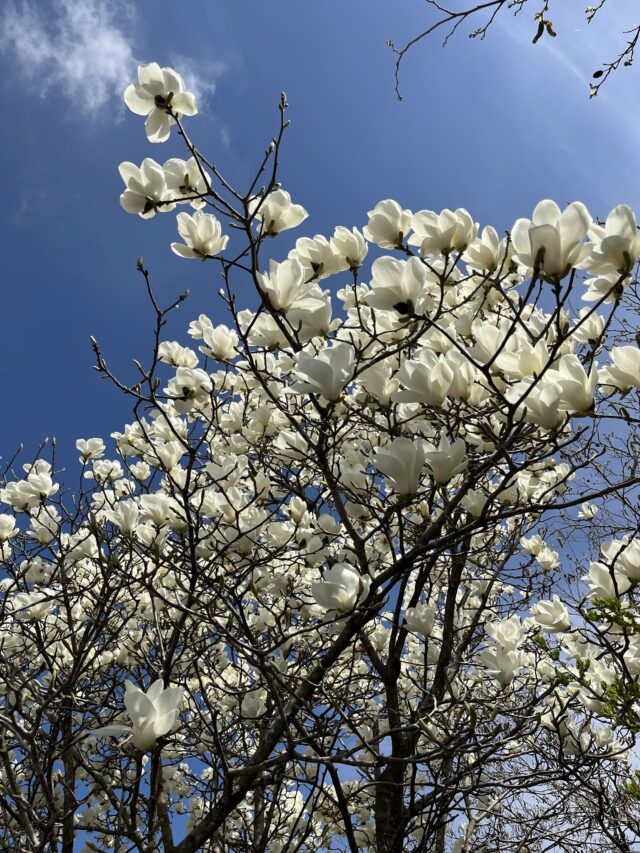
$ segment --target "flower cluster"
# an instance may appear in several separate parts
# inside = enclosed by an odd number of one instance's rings
[[[279,245],[308,215],[273,178],[259,195],[232,192],[190,146],[191,159],[121,165],[124,209],[147,218],[189,202],[196,212],[178,214],[178,256],[221,263],[225,324],[202,314],[189,325],[190,345],[161,338],[166,314],[160,311],[151,367],[128,393],[136,397],[135,417],[106,443],[97,437],[77,441],[84,490],[72,507],[52,465],[40,458],[0,488],[0,553],[5,564],[0,617],[0,701],[10,723],[0,787],[33,791],[44,772],[35,753],[48,755],[50,789],[33,796],[32,813],[68,800],[73,783],[83,790],[74,805],[76,824],[106,847],[116,835],[139,845],[144,821],[156,832],[155,805],[143,804],[141,773],[156,787],[159,819],[186,812],[190,837],[241,791],[214,829],[231,849],[257,848],[250,829],[274,804],[267,851],[334,849],[351,833],[351,849],[376,850],[384,779],[402,791],[408,837],[420,844],[448,822],[448,848],[464,850],[460,833],[476,833],[478,850],[523,848],[490,797],[510,816],[524,801],[512,783],[545,754],[540,790],[572,773],[603,771],[603,788],[621,774],[637,728],[629,715],[640,671],[640,543],[636,530],[606,541],[578,591],[570,585],[566,529],[591,530],[603,495],[614,494],[623,476],[598,481],[598,427],[614,420],[621,432],[634,422],[640,385],[640,349],[615,325],[640,249],[634,214],[620,205],[598,226],[584,205],[542,202],[503,238],[462,209],[413,212],[387,198],[370,210],[366,224]],[[124,95],[129,107],[145,116],[150,141],[167,140],[171,126],[196,110],[178,74],[151,63]],[[546,821],[527,793],[523,833]],[[22,834],[22,805],[7,816],[15,839]],[[392,749],[402,772],[392,778],[387,750]],[[447,822],[437,810],[453,790],[461,796],[448,802]],[[231,289],[240,273],[254,290]],[[112,375],[96,344],[99,371]],[[281,259],[262,260],[265,245]]]

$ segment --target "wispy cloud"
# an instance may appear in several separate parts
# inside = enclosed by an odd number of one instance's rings
[[[126,84],[136,74],[133,48],[127,29],[131,30],[133,12],[128,4],[119,0],[52,0],[46,16],[34,2],[10,2],[0,14],[0,51],[9,55],[23,78],[40,96],[48,96],[55,90],[73,101],[75,106],[88,115],[95,116],[115,97],[119,98]]]
[[[218,81],[229,69],[228,63],[222,60],[205,60],[199,59],[196,63],[193,59],[181,54],[171,54],[170,63],[183,77],[187,90],[194,93],[201,104],[215,93]]]

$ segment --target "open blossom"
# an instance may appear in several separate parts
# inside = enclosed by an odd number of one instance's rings
[[[426,604],[418,604],[414,607],[407,609],[405,613],[405,622],[409,630],[422,634],[427,637],[431,636],[434,625],[436,612],[434,606]]]
[[[432,211],[425,210],[415,213],[412,219],[412,225],[414,232],[409,239],[408,244],[418,246],[422,256],[439,253],[446,254],[453,252],[464,252],[477,235],[478,224],[474,222],[470,214],[463,208],[453,211],[446,209],[438,214]]]
[[[532,612],[536,623],[547,633],[565,633],[570,629],[571,624],[567,608],[560,600],[558,596],[554,595],[552,601],[541,601],[536,603],[532,608]]]
[[[191,368],[181,367],[177,369],[175,377],[170,381],[166,389],[166,393],[172,400],[177,411],[182,414],[190,411],[195,407],[201,407],[209,401],[212,388],[211,378],[205,371],[199,368]]]
[[[348,611],[353,609],[359,601],[365,598],[368,593],[370,582],[369,577],[363,577],[350,565],[346,563],[337,563],[324,573],[322,582],[312,584],[311,591],[318,604],[328,610]]]
[[[445,401],[454,380],[453,371],[443,356],[439,356],[431,350],[423,349],[415,360],[405,360],[395,378],[402,384],[403,390],[398,391],[393,395],[393,399],[400,402],[416,402],[423,403],[436,407],[441,407]]]
[[[437,448],[430,444],[425,444],[425,462],[430,469],[437,485],[444,485],[454,477],[466,470],[468,465],[468,460],[465,453],[466,447],[463,439],[457,439],[450,443],[447,438],[443,435]]]
[[[589,237],[593,244],[591,255],[586,266],[588,270],[600,275],[613,273],[624,274],[629,273],[636,261],[640,256],[640,232],[637,227],[636,217],[632,209],[626,205],[622,204],[615,207],[609,214],[604,226],[594,223],[589,227]]]
[[[265,197],[261,196],[255,197],[249,202],[249,212],[262,222],[262,233],[273,237],[285,230],[296,227],[309,216],[307,212],[301,205],[292,203],[290,194],[282,189],[276,189]]]
[[[0,490],[0,501],[10,505],[17,511],[25,511],[33,508],[44,502],[58,492],[59,484],[54,484],[50,475],[44,472],[39,473],[34,472],[29,474],[25,480],[8,483],[6,487]]]
[[[509,271],[512,263],[511,256],[513,251],[512,246],[507,244],[506,238],[500,238],[496,230],[491,226],[486,226],[478,236],[469,244],[464,253],[463,259],[469,268],[478,271],[490,273],[499,270],[505,273]]]
[[[388,256],[384,256],[373,263],[371,271],[372,275],[371,291],[366,298],[367,304],[374,308],[390,311],[394,310],[403,315],[409,315],[413,313],[418,305],[426,283],[427,270],[424,264],[417,257],[404,261]]]
[[[19,531],[16,527],[16,523],[14,517],[6,514],[0,514],[0,543],[4,543],[11,538],[17,535]]]
[[[80,453],[80,462],[84,463],[90,460],[101,458],[105,451],[105,445],[103,440],[99,438],[92,438],[90,439],[78,439],[76,442],[76,448]]]
[[[600,382],[606,385],[612,386],[623,392],[640,387],[640,349],[635,346],[621,346],[612,348],[610,352],[612,363],[603,369],[600,374]]]
[[[368,247],[364,238],[357,228],[349,229],[343,226],[337,226],[333,235],[330,244],[338,271],[344,270],[357,271],[362,265],[368,253]]]
[[[620,280],[620,276],[616,273],[611,273],[594,278],[588,279],[584,282],[588,290],[582,296],[583,301],[610,304],[617,303],[620,299],[629,283],[629,279]]]
[[[519,263],[531,270],[536,269],[549,276],[562,277],[567,274],[572,267],[581,265],[590,252],[589,246],[583,242],[592,221],[591,217],[586,207],[581,202],[574,202],[562,211],[555,202],[547,199],[538,203],[530,220],[522,218],[517,220],[512,229],[511,236],[516,258]]]
[[[373,210],[368,212],[368,224],[364,227],[363,232],[365,239],[384,249],[393,249],[401,247],[411,228],[412,211],[402,209],[396,201],[387,199],[378,203]]]
[[[400,495],[411,495],[417,492],[424,469],[426,457],[426,450],[425,443],[420,440],[414,440],[404,437],[400,437],[392,440],[379,449],[373,456],[373,463],[380,472],[387,477],[394,491]]]
[[[271,259],[268,273],[257,273],[258,284],[273,309],[286,312],[293,307],[300,304],[308,295],[319,293],[317,285],[305,280],[305,272],[301,263],[295,258],[291,258],[279,263]]]
[[[205,327],[203,330],[203,341],[206,346],[200,347],[201,352],[208,355],[223,361],[231,361],[237,354],[237,347],[239,342],[239,338],[236,332],[230,329],[223,323],[215,327]]]
[[[133,745],[138,749],[146,752],[154,747],[158,739],[170,733],[175,726],[179,709],[183,698],[183,689],[179,687],[164,688],[162,679],[158,679],[149,688],[146,693],[129,680],[125,682],[124,704],[131,722],[131,726],[116,724],[88,732],[94,736],[115,736],[127,733],[131,734]]]
[[[294,259],[301,263],[304,269],[304,275],[305,281],[320,280],[334,274],[338,268],[338,260],[335,254],[334,245],[322,235],[317,235],[313,238],[302,237],[297,240],[294,249],[289,252],[288,259]]]
[[[163,165],[167,187],[172,197],[178,200],[187,197],[192,208],[201,209],[206,205],[206,201],[203,197],[208,191],[211,181],[209,176],[200,167],[195,157],[191,157],[188,161],[177,158],[168,159]]]
[[[577,515],[579,519],[580,518],[586,520],[591,520],[595,517],[598,512],[598,507],[594,504],[586,502],[581,505],[581,508]]]
[[[157,63],[153,62],[138,66],[138,84],[131,84],[125,89],[124,100],[131,111],[142,116],[147,116],[145,127],[149,141],[155,143],[165,142],[169,137],[171,125],[175,124],[175,120],[170,114],[170,110],[179,115],[194,116],[197,112],[196,96],[185,91],[185,85],[181,76],[170,67],[161,68]]]
[[[174,253],[184,258],[198,258],[204,260],[215,256],[224,251],[230,238],[221,234],[221,224],[214,215],[197,211],[192,215],[183,212],[177,215],[178,231],[186,243],[172,243],[171,247]]]
[[[145,158],[140,167],[130,162],[123,162],[118,168],[126,187],[120,198],[120,204],[126,212],[139,214],[143,218],[152,218],[158,210],[165,212],[175,209],[171,194],[167,187],[166,177],[162,166],[150,158]]]
[[[354,350],[349,344],[341,343],[325,349],[317,355],[313,355],[303,352],[299,353],[294,373],[297,379],[291,386],[291,390],[301,393],[311,393],[320,395],[329,401],[337,400],[352,377],[355,369]]]
[[[594,402],[593,397],[598,379],[598,372],[596,362],[591,368],[588,375],[577,356],[572,354],[561,357],[556,369],[547,371],[545,381],[557,383],[561,388],[560,408],[579,414],[585,414],[593,410]]]

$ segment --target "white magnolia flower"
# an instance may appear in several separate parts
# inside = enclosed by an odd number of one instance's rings
[[[315,356],[304,352],[299,353],[294,373],[297,379],[290,387],[294,392],[319,394],[329,401],[337,400],[352,377],[355,369],[354,350],[349,344],[341,343],[325,349]]]
[[[126,212],[139,214],[143,218],[152,218],[157,211],[168,212],[176,207],[166,183],[166,177],[162,166],[150,158],[145,158],[140,167],[130,162],[120,163],[119,172],[125,184],[126,188],[120,197],[120,204]]]
[[[364,227],[363,232],[365,239],[384,249],[395,249],[401,247],[405,238],[410,231],[413,214],[410,210],[403,210],[397,202],[389,198],[378,203],[373,210],[368,212],[368,224]]]
[[[0,514],[0,543],[4,543],[16,535],[19,531],[16,527],[16,523],[14,517],[7,514]]]
[[[78,439],[76,442],[76,448],[80,453],[79,462],[84,463],[90,460],[101,458],[105,451],[105,445],[103,439],[97,438],[86,439]]]
[[[352,610],[358,602],[363,600],[369,592],[370,578],[361,576],[351,565],[344,563],[337,563],[324,573],[322,581],[312,584],[311,591],[318,604],[328,610],[347,611]]]
[[[553,569],[558,568],[560,564],[559,553],[547,547],[545,547],[537,553],[536,558],[537,561],[545,571],[550,571]]]
[[[619,301],[629,283],[629,278],[622,281],[616,273],[610,274],[588,279],[583,283],[587,286],[587,290],[582,297],[583,301],[607,304],[612,304]]]
[[[255,690],[250,691],[243,696],[240,703],[240,710],[241,716],[247,719],[256,719],[264,714],[267,707],[266,703],[267,693],[265,689],[260,688]]]
[[[193,368],[179,367],[176,372],[176,376],[169,382],[165,392],[172,400],[176,410],[182,414],[189,412],[195,407],[204,406],[209,400],[213,385],[210,376],[203,370],[199,368]]]
[[[300,262],[304,269],[304,281],[320,280],[337,272],[338,265],[333,246],[327,238],[322,235],[317,235],[313,238],[305,237],[299,238],[296,242],[294,249],[289,252],[288,259],[294,259]]]
[[[197,355],[192,349],[183,346],[175,341],[162,341],[158,347],[158,356],[159,360],[174,367],[185,367],[192,368],[197,366],[199,360]]]
[[[198,210],[192,215],[182,212],[177,215],[178,231],[186,243],[172,243],[171,247],[174,253],[184,258],[198,258],[202,260],[213,257],[224,251],[230,238],[221,234],[221,225],[215,216]]]
[[[633,346],[621,346],[612,348],[610,352],[612,363],[603,369],[600,374],[600,382],[606,385],[612,386],[623,392],[640,387],[640,348]]]
[[[286,312],[295,306],[302,306],[310,295],[315,298],[320,291],[316,285],[306,280],[304,266],[295,258],[290,258],[280,263],[270,259],[269,273],[257,273],[258,285],[267,298],[271,307],[277,310]]]
[[[338,271],[346,270],[355,271],[361,267],[368,253],[368,247],[363,236],[357,228],[349,229],[343,226],[337,226],[333,235],[330,244]]]
[[[225,324],[221,324],[215,327],[209,326],[204,328],[202,338],[205,346],[200,347],[201,352],[220,360],[225,361],[232,361],[237,354],[237,348],[239,341],[239,337],[235,331],[230,329]]]
[[[522,658],[520,653],[516,651],[506,651],[500,648],[492,648],[484,651],[478,657],[479,662],[483,664],[488,674],[495,678],[502,686],[508,686],[522,668]]]
[[[534,210],[531,220],[522,218],[517,220],[512,229],[511,236],[517,261],[530,270],[537,269],[548,276],[557,277],[564,277],[572,267],[581,265],[590,252],[589,246],[583,242],[592,221],[591,217],[586,207],[581,202],[573,202],[562,212],[555,202],[547,199],[539,202]]]
[[[249,213],[262,222],[262,234],[273,237],[285,230],[296,227],[309,216],[307,212],[301,205],[292,203],[289,193],[281,189],[276,189],[265,197],[259,196],[253,198],[249,203]]]
[[[591,520],[595,517],[598,512],[598,507],[594,504],[586,502],[581,505],[581,508],[577,515],[579,519],[580,518],[586,520]]]
[[[389,481],[394,491],[400,495],[411,495],[417,492],[424,469],[426,457],[426,450],[425,443],[420,440],[414,440],[404,437],[394,439],[383,446],[373,456],[373,464]]]
[[[470,214],[463,208],[453,211],[445,209],[439,214],[432,211],[425,210],[417,212],[412,219],[412,225],[414,232],[409,239],[409,244],[420,247],[420,252],[423,256],[438,253],[447,254],[451,252],[464,252],[477,235],[478,224],[474,222]]]
[[[593,364],[588,375],[578,357],[573,354],[562,356],[558,363],[557,369],[548,371],[544,379],[549,382],[556,382],[561,386],[562,392],[560,405],[562,409],[580,414],[586,414],[592,411],[594,406],[594,393],[598,380],[597,362]]]
[[[547,430],[554,430],[560,427],[566,420],[566,413],[561,407],[563,389],[561,384],[550,380],[547,374],[543,380],[532,382],[520,382],[508,388],[506,396],[510,403],[519,402],[518,411],[525,421],[535,424]]]
[[[605,326],[605,320],[603,316],[597,313],[592,308],[584,307],[579,310],[579,320],[575,328],[571,333],[571,338],[575,338],[578,342],[595,344],[601,341]]]
[[[201,169],[195,156],[186,161],[178,158],[168,159],[163,165],[167,187],[172,197],[177,200],[187,197],[192,208],[201,209],[206,205],[206,201],[203,197],[209,190],[211,180],[207,173]]]
[[[507,244],[506,238],[500,238],[496,230],[491,226],[487,226],[468,246],[463,255],[463,259],[469,268],[476,271],[490,273],[500,269],[503,273],[509,272],[512,263],[511,256],[513,252],[512,246]]]
[[[420,633],[427,637],[431,636],[433,630],[435,619],[435,609],[432,605],[426,604],[419,604],[412,608],[408,608],[405,613],[405,621],[408,629],[417,633]]]
[[[396,379],[400,382],[404,389],[395,393],[393,399],[399,402],[417,402],[436,407],[442,407],[451,387],[454,378],[452,369],[446,361],[443,356],[439,356],[431,350],[423,349],[416,360],[408,360],[403,363],[400,369],[396,374]]]
[[[367,304],[374,308],[389,311],[394,310],[403,315],[410,315],[414,313],[424,291],[427,275],[427,270],[424,264],[417,258],[411,258],[405,262],[389,256],[385,256],[373,262],[372,269],[371,291],[366,298]]]
[[[512,651],[518,649],[525,638],[525,629],[519,617],[515,614],[508,618],[487,623],[485,627],[486,634],[493,639],[497,647],[505,651]]]
[[[138,749],[146,752],[154,747],[158,739],[170,733],[175,726],[179,709],[183,698],[183,689],[179,687],[164,688],[162,679],[157,679],[145,693],[128,679],[125,683],[124,704],[131,722],[131,726],[116,724],[91,731],[87,734],[94,736],[115,736],[130,732],[133,744]]]
[[[425,462],[431,470],[436,485],[444,485],[454,477],[466,470],[468,465],[468,460],[466,456],[466,446],[464,440],[459,438],[451,443],[443,435],[437,448],[430,444],[425,444]]]
[[[541,601],[536,603],[532,608],[532,612],[536,623],[547,633],[565,633],[570,629],[571,625],[568,611],[566,607],[560,600],[558,596],[554,595],[552,601]]]
[[[53,483],[51,476],[45,472],[39,473],[34,472],[28,475],[25,480],[8,483],[4,489],[0,489],[0,501],[10,505],[17,511],[26,511],[44,503],[47,499],[57,493],[60,485]]]
[[[167,67],[162,68],[156,63],[148,63],[138,67],[139,84],[131,84],[125,89],[124,100],[131,111],[139,115],[146,116],[145,128],[149,141],[155,143],[165,142],[169,137],[171,127],[176,121],[170,114],[171,110],[179,115],[194,116],[197,112],[196,96],[185,91],[185,86],[182,77],[172,69]]]
[[[638,230],[635,215],[631,208],[623,204],[615,207],[609,214],[604,226],[594,223],[589,229],[589,238],[593,243],[591,255],[588,261],[587,268],[598,275],[613,273],[626,274],[630,272],[636,261],[640,256],[640,234]]]

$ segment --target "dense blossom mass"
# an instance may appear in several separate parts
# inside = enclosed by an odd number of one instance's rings
[[[640,240],[632,209],[620,204],[599,224],[583,204],[542,201],[503,236],[462,209],[412,212],[393,200],[382,200],[359,226],[287,241],[287,231],[303,226],[308,212],[279,185],[276,167],[285,121],[248,193],[235,192],[188,138],[182,119],[197,110],[178,73],[151,63],[124,93],[127,105],[146,118],[149,141],[163,142],[175,128],[190,158],[121,164],[123,209],[146,218],[190,204],[192,213],[178,212],[176,255],[204,261],[222,274],[223,324],[219,305],[190,323],[188,345],[161,336],[167,312],[158,308],[152,358],[130,385],[113,376],[96,342],[97,369],[135,398],[134,418],[107,443],[98,437],[78,440],[83,490],[70,493],[44,456],[7,472],[1,489],[0,756],[1,839],[13,849],[100,849],[247,851],[524,851],[633,849],[640,800],[632,753],[640,717],[640,538],[637,530],[635,457],[640,354],[629,319]]]

